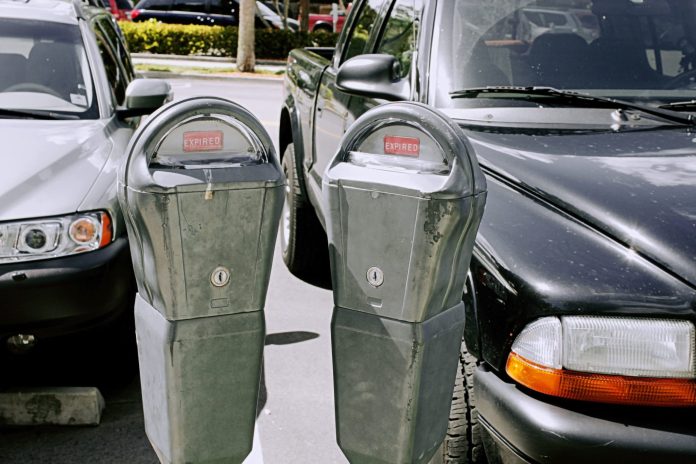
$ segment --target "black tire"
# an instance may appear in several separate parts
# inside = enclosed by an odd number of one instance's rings
[[[457,375],[454,388],[448,428],[442,448],[443,452],[442,463],[455,464],[485,464],[487,460],[484,451],[474,393],[473,374],[477,364],[477,360],[468,351],[463,341],[462,343]]]
[[[329,33],[329,34],[333,32],[332,27],[328,25],[321,24],[316,26],[315,27],[312,32],[316,32]]]
[[[303,194],[298,177],[298,172],[293,144],[289,144],[283,154],[282,167],[287,180],[284,203],[280,227],[280,235],[283,259],[288,269],[293,275],[310,284],[325,288],[331,289],[331,276],[326,235],[316,215],[312,206]]]

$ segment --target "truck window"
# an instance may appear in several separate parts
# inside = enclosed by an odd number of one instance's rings
[[[196,13],[201,13],[205,12],[205,1],[201,0],[174,0],[172,10],[179,11],[191,12]]]
[[[404,77],[409,74],[412,60],[412,56],[416,46],[416,41],[418,33],[418,19],[422,10],[423,4],[422,0],[397,0],[394,5],[389,15],[384,31],[380,39],[377,52],[391,55],[397,58],[401,66],[400,77]]]
[[[166,11],[171,9],[172,0],[143,0],[138,4],[138,8],[141,9],[155,10],[162,11]]]
[[[366,48],[370,34],[376,23],[380,11],[386,0],[368,0],[363,3],[360,11],[347,40],[344,56],[342,61],[345,61],[355,56],[362,54],[366,52]]]
[[[456,90],[484,86],[545,86],[629,100],[653,101],[658,104],[692,99],[696,83],[696,41],[692,33],[696,19],[695,12],[678,2],[655,0],[617,2],[612,0],[583,0],[571,6],[564,0],[538,0],[521,6],[516,0],[498,0],[487,2],[476,0],[459,0],[445,4],[438,27],[443,37],[435,51],[439,78],[433,89],[442,96],[443,105],[470,106],[478,103],[471,100],[452,99],[446,94]],[[568,20],[561,24],[560,15]]]
[[[230,15],[234,14],[234,8],[233,3],[229,0],[211,0],[209,4],[210,12],[211,14]]]

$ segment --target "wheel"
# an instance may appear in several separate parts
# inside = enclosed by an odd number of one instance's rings
[[[463,341],[462,342],[457,374],[454,388],[448,428],[442,448],[443,454],[442,462],[454,464],[482,464],[487,462],[483,446],[476,407],[473,385],[473,373],[478,361],[468,351]]]
[[[291,273],[305,282],[324,288],[331,288],[331,278],[326,235],[316,215],[312,206],[302,193],[299,181],[294,148],[294,144],[289,144],[284,153],[282,163],[282,167],[287,180],[281,222],[280,235],[283,260]]]
[[[332,27],[328,25],[322,24],[316,26],[315,27],[312,32],[316,32],[331,33],[333,32]]]

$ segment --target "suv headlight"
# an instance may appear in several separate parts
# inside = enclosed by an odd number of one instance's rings
[[[660,406],[696,406],[695,328],[692,323],[685,321],[607,317],[570,316],[561,318],[545,317],[531,323],[522,330],[514,342],[507,362],[506,371],[511,378],[532,390],[559,397],[598,402]]]
[[[0,264],[5,263],[51,258],[91,251],[104,247],[113,240],[112,222],[108,212],[91,212],[59,217],[13,222],[0,223]]]

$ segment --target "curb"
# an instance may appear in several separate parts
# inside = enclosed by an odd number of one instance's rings
[[[178,73],[174,72],[152,71],[137,71],[135,76],[147,78],[168,79],[187,79],[191,78],[207,80],[228,80],[251,81],[266,82],[270,84],[281,84],[283,80],[283,76],[251,75],[247,76],[243,74],[217,74],[186,72]]]
[[[214,62],[236,64],[236,59],[232,57],[217,57],[197,55],[180,55],[164,54],[142,53],[131,53],[131,58],[154,60],[180,60],[187,61]],[[287,64],[286,60],[256,59],[256,65],[278,65],[283,67]]]
[[[92,387],[57,387],[0,392],[0,424],[6,426],[63,425],[99,425],[105,404],[99,389]]]

